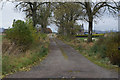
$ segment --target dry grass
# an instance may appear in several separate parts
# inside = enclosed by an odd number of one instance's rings
[[[24,52],[20,49],[22,49],[21,47],[23,46],[18,46],[10,42],[9,40],[5,39],[3,41],[3,45],[2,49],[3,53],[2,58],[2,63],[3,61],[2,68],[3,68],[2,71],[3,77],[6,75],[11,74],[15,72],[23,70],[26,71],[30,70],[30,67],[33,65],[37,64],[37,62],[39,62],[43,59],[44,59],[48,52],[49,40],[48,38],[44,38],[46,39],[41,39],[39,43],[37,44],[31,45],[31,47],[27,50]]]
[[[94,54],[90,51],[91,47],[93,47],[96,42],[90,42],[92,43],[83,42],[85,41],[78,39],[80,40],[76,39],[72,39],[74,40],[69,41],[71,42],[67,41],[64,40],[64,42],[68,44],[69,45],[70,45],[76,49],[78,51],[84,56],[94,63],[102,67],[109,69],[115,69],[117,72],[118,68],[116,65],[112,65],[109,60],[108,58],[100,58],[102,57],[98,54]]]

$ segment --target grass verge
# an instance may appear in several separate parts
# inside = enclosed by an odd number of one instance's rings
[[[79,39],[81,40],[75,39],[68,41],[63,40],[65,39],[58,38],[60,39],[67,44],[71,46],[84,56],[89,60],[95,64],[97,64],[99,66],[103,67],[107,69],[112,69],[116,71],[118,71],[118,66],[117,65],[113,65],[111,64],[109,59],[107,57],[105,58],[101,58],[99,54],[93,54],[90,50],[90,49],[93,45],[95,42],[90,43],[88,44],[89,43],[82,41],[84,40]]]
[[[44,57],[46,57],[48,53],[48,49],[49,43],[45,43],[44,45],[37,46],[37,47],[31,50],[28,50],[26,53],[16,54],[17,55],[13,54],[9,55],[10,54],[3,54],[2,59],[2,64],[3,62],[2,67],[2,78],[3,78],[8,75],[11,74],[12,74],[19,71],[29,71],[32,66],[37,64],[44,59],[46,58]]]

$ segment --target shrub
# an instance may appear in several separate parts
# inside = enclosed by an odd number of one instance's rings
[[[32,40],[33,38],[33,43],[38,43],[40,39],[39,40],[40,36],[41,38],[40,33],[38,33],[36,29],[33,27],[33,23],[31,19],[30,19],[26,21],[27,26],[31,33],[32,38],[31,36]]]
[[[101,58],[105,58],[106,56],[106,47],[105,38],[104,37],[100,37],[98,41],[93,45],[93,48],[92,46],[90,51],[95,55],[95,54],[100,55]]]
[[[3,75],[6,74],[20,70],[25,67],[27,68],[28,67],[32,65],[38,61],[40,60],[38,59],[43,59],[43,58],[46,54],[47,56],[48,50],[49,41],[46,34],[42,34],[38,33],[36,29],[34,28],[31,20],[30,20],[26,22],[19,20],[15,21],[14,20],[13,27],[7,30],[5,38],[3,44],[3,48],[5,48],[4,54],[2,56],[2,62],[5,64],[2,64],[2,71]],[[20,52],[21,53],[23,54],[19,54],[18,55],[19,51],[22,49],[25,49],[25,52]],[[14,53],[12,54],[7,54],[9,53]],[[18,48],[22,48],[21,49],[20,49]],[[17,54],[14,54],[15,53]]]
[[[26,22],[19,20],[15,21],[14,20],[12,28],[9,28],[6,32],[6,38],[8,39],[17,46],[21,46],[21,50],[24,51],[25,51],[30,48],[30,45],[32,45],[32,46],[39,43],[40,41],[40,37],[43,37],[39,34],[41,33],[38,33],[36,29],[34,28],[31,20],[27,20]]]
[[[70,36],[60,35],[56,36],[60,39],[70,42],[71,40],[75,39],[75,36],[70,35],[72,36]]]
[[[41,39],[45,40],[47,36],[46,34],[42,33],[40,35],[40,39]]]
[[[18,20],[16,21],[14,21],[13,24],[12,28],[8,29],[6,32],[6,38],[10,39],[11,41],[18,45],[30,45],[33,41],[33,39],[32,34],[27,25],[24,21]]]
[[[95,43],[93,47],[92,46],[90,51],[95,54],[100,55],[101,58],[105,58],[108,57],[111,62],[112,63],[116,65],[120,65],[120,51],[118,50],[118,46],[120,46],[120,33],[109,33],[107,37],[102,37]]]
[[[110,36],[107,37],[106,44],[107,42],[106,47],[107,45],[106,53],[108,57],[113,64],[120,65],[120,50],[118,50],[118,48],[120,45],[120,33],[111,33]]]

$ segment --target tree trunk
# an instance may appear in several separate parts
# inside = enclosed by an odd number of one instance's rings
[[[32,14],[33,26],[35,27],[37,23],[37,12],[36,14],[37,6],[36,8],[37,4],[38,3],[34,2],[33,7]]]
[[[45,33],[45,29],[46,29],[42,23],[41,28],[41,33]]]
[[[61,34],[64,35],[64,28],[65,27],[61,26]]]
[[[42,26],[41,29],[41,33],[44,33],[44,30]]]
[[[36,17],[36,12],[33,12],[32,21],[33,19],[33,26],[35,27],[37,23],[36,20],[37,22]]]
[[[90,20],[89,23],[89,29],[88,38],[88,42],[92,42],[92,30],[93,24],[93,20]]]

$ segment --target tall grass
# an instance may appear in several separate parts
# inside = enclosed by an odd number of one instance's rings
[[[99,57],[103,58],[103,59],[107,57],[110,61],[111,63],[116,65],[120,65],[120,50],[119,52],[118,48],[120,45],[120,33],[111,33],[107,34],[109,36],[105,37],[102,37],[95,43],[93,47],[91,47],[91,50],[90,50],[93,55],[99,55]]]
[[[49,49],[44,46],[40,46],[35,49],[37,50],[31,51],[27,51],[26,53],[14,55],[15,54],[8,55],[10,54],[3,54],[2,61],[3,65],[2,63],[2,74],[5,75],[11,73],[13,73],[20,70],[28,70],[30,69],[25,67],[27,67],[34,64],[35,63],[40,61],[38,60],[40,60],[47,55],[48,51],[48,50]]]
[[[2,74],[5,75],[11,73],[13,73],[20,70],[27,70],[31,69],[26,67],[29,67],[35,63],[42,59],[47,55],[48,51],[49,40],[46,34],[43,34],[39,32],[38,33],[35,27],[34,29],[32,22],[29,20],[28,22],[20,21],[22,20],[18,20],[13,22],[13,27],[8,29],[6,32],[6,34],[3,40],[2,49],[2,64],[3,62],[2,67]]]
[[[60,40],[64,40],[64,42],[70,45],[80,52],[82,54],[87,58],[93,62],[94,63],[102,67],[104,67],[108,69],[116,69],[116,70],[118,69],[117,66],[118,65],[120,64],[120,51],[118,51],[118,46],[120,46],[120,33],[111,33],[107,34],[107,37],[102,36],[98,38],[98,40],[91,43],[84,42],[82,39],[76,39],[78,38],[74,39],[69,40],[71,41],[67,41],[63,39]],[[113,65],[114,64],[116,65]]]
[[[5,53],[2,53],[2,73],[3,77],[6,75],[19,71],[23,70],[26,71],[30,70],[30,67],[38,62],[40,62],[43,58],[44,60],[44,58],[47,54],[48,53],[49,39],[46,34],[40,34],[39,37],[40,35],[40,40],[39,38],[38,42],[36,42],[30,46],[29,45],[29,49],[27,49],[24,53],[23,51],[21,52],[19,47],[21,47],[16,45],[12,46],[10,43],[10,40],[8,40],[5,38],[4,37],[3,44],[3,52]]]

